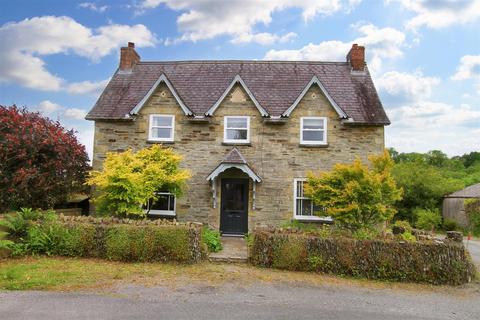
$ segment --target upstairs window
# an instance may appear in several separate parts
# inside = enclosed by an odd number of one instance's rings
[[[304,186],[306,182],[306,179],[294,179],[294,218],[297,220],[321,220],[327,222],[332,221],[331,217],[321,216],[325,212],[324,208],[315,205],[311,199],[304,195]]]
[[[172,193],[166,192],[157,192],[156,195],[158,199],[156,200],[150,199],[143,207],[144,212],[150,215],[172,216],[176,216],[175,209],[175,197]]]
[[[149,135],[148,139],[151,141],[161,141],[174,142],[174,119],[175,119],[174,115],[162,115],[154,114],[150,115],[149,126]]]
[[[231,143],[250,143],[250,117],[246,116],[224,116],[224,142]]]
[[[307,145],[327,145],[327,117],[302,117],[301,122],[300,143]]]

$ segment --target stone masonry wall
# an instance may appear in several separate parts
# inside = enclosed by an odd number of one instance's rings
[[[107,152],[123,151],[129,148],[136,150],[152,144],[147,141],[149,114],[175,114],[174,144],[167,144],[184,157],[182,166],[189,169],[192,175],[188,189],[183,197],[177,200],[177,219],[207,222],[218,227],[220,219],[220,179],[217,179],[217,206],[214,210],[210,183],[205,180],[234,146],[223,144],[223,117],[228,115],[237,116],[250,116],[250,145],[236,145],[252,168],[263,180],[256,188],[256,210],[252,210],[252,184],[250,180],[249,230],[256,226],[277,225],[293,217],[293,198],[294,178],[305,178],[308,171],[329,171],[336,162],[347,163],[358,157],[365,161],[368,155],[382,152],[384,147],[384,128],[380,126],[354,126],[341,124],[336,113],[317,86],[312,86],[285,124],[265,123],[260,114],[241,86],[236,85],[222,103],[211,118],[209,123],[194,123],[189,121],[166,86],[161,84],[133,122],[121,121],[95,121],[95,133],[93,169],[101,169],[103,160]],[[328,118],[328,146],[310,147],[300,145],[300,119],[304,116],[324,116]],[[239,175],[238,172],[225,172],[223,176]]]

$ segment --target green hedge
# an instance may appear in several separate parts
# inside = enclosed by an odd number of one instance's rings
[[[396,281],[422,282],[434,284],[449,284],[456,285],[470,282],[475,274],[475,268],[471,261],[469,254],[461,244],[448,243],[418,242],[413,243],[377,240],[358,240],[343,238],[324,238],[299,234],[270,231],[256,231],[254,235],[254,239],[250,251],[250,262],[258,266],[300,271],[309,271]]]
[[[67,236],[63,236],[63,241],[59,241],[58,249],[55,253],[61,255],[103,258],[119,261],[173,261],[185,263],[198,262],[201,258],[201,229],[184,225],[164,225],[160,226],[148,225],[143,226],[120,224],[103,225],[103,224],[73,223],[62,225]]]
[[[87,217],[59,217],[51,212],[46,212],[31,220],[24,219],[22,212],[12,217],[10,227],[17,225],[16,220],[25,222],[21,230],[17,230],[19,234],[11,238],[14,242],[9,247],[11,256],[19,256],[29,254],[39,254],[81,257],[88,257],[101,258],[119,261],[172,261],[186,263],[193,263],[201,260],[203,253],[203,248],[200,225],[189,223],[182,224],[170,221],[158,221],[102,218],[98,219]]]

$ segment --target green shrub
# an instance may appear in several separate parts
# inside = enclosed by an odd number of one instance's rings
[[[415,222],[416,227],[425,230],[431,230],[436,228],[440,226],[441,220],[441,216],[438,210],[439,209],[432,210],[417,208],[414,211],[414,215],[416,218],[416,224]]]
[[[394,222],[393,226],[401,227],[402,228],[407,232],[411,232],[412,230],[412,228],[409,222],[404,220],[398,220]]]
[[[407,231],[400,235],[400,237],[401,239],[408,242],[416,242],[416,237],[410,232],[412,231]]]
[[[61,220],[52,212],[42,212],[35,221],[28,221],[25,236],[17,239],[12,243],[7,243],[12,256],[31,254],[44,254],[51,255],[92,257],[123,261],[162,261],[197,262],[201,257],[200,229],[189,225],[155,225],[154,223],[138,222],[138,225],[117,223],[107,224],[102,223],[103,219],[92,219],[91,223],[83,222],[72,222],[70,218]],[[132,220],[127,220],[130,224]]]
[[[458,224],[456,220],[449,218],[448,218],[443,221],[443,229],[446,231],[456,231],[461,229]]]
[[[203,243],[207,246],[209,252],[218,252],[222,249],[221,236],[219,231],[213,230],[207,227],[203,227],[205,228],[202,228],[202,239]]]
[[[376,230],[371,228],[361,228],[352,233],[352,237],[355,239],[360,240],[372,240],[378,238],[379,234],[380,233]]]
[[[402,198],[402,190],[397,187],[391,172],[394,162],[386,151],[381,155],[369,157],[370,165],[365,164],[358,158],[351,164],[336,164],[330,172],[308,173],[308,178],[304,193],[317,205],[326,209],[325,213],[333,218],[336,224],[353,231],[363,228],[374,228],[377,224],[390,220],[396,212],[394,204]]]
[[[472,280],[475,275],[475,268],[471,261],[468,252],[464,247],[449,243],[442,244],[422,242],[414,242],[413,237],[410,233],[404,233],[405,237],[411,237],[406,243],[395,241],[373,240],[357,240],[346,238],[330,238],[326,239],[310,235],[277,231],[256,231],[254,235],[254,241],[250,251],[250,260],[254,265],[258,266],[300,271],[312,271],[367,278],[400,281],[424,282],[435,284],[451,284],[456,285],[466,283]]]

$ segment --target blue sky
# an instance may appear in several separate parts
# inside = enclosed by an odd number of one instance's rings
[[[26,106],[61,122],[68,128],[76,128],[80,140],[91,153],[93,141],[93,124],[83,119],[118,65],[119,48],[132,40],[143,60],[232,59],[309,60],[343,61],[352,43],[365,45],[368,66],[392,124],[386,128],[386,145],[405,152],[439,149],[450,155],[456,155],[480,149],[480,1],[426,0],[305,0],[301,1],[287,0],[187,0],[51,1],[17,0],[0,2],[0,104]]]

